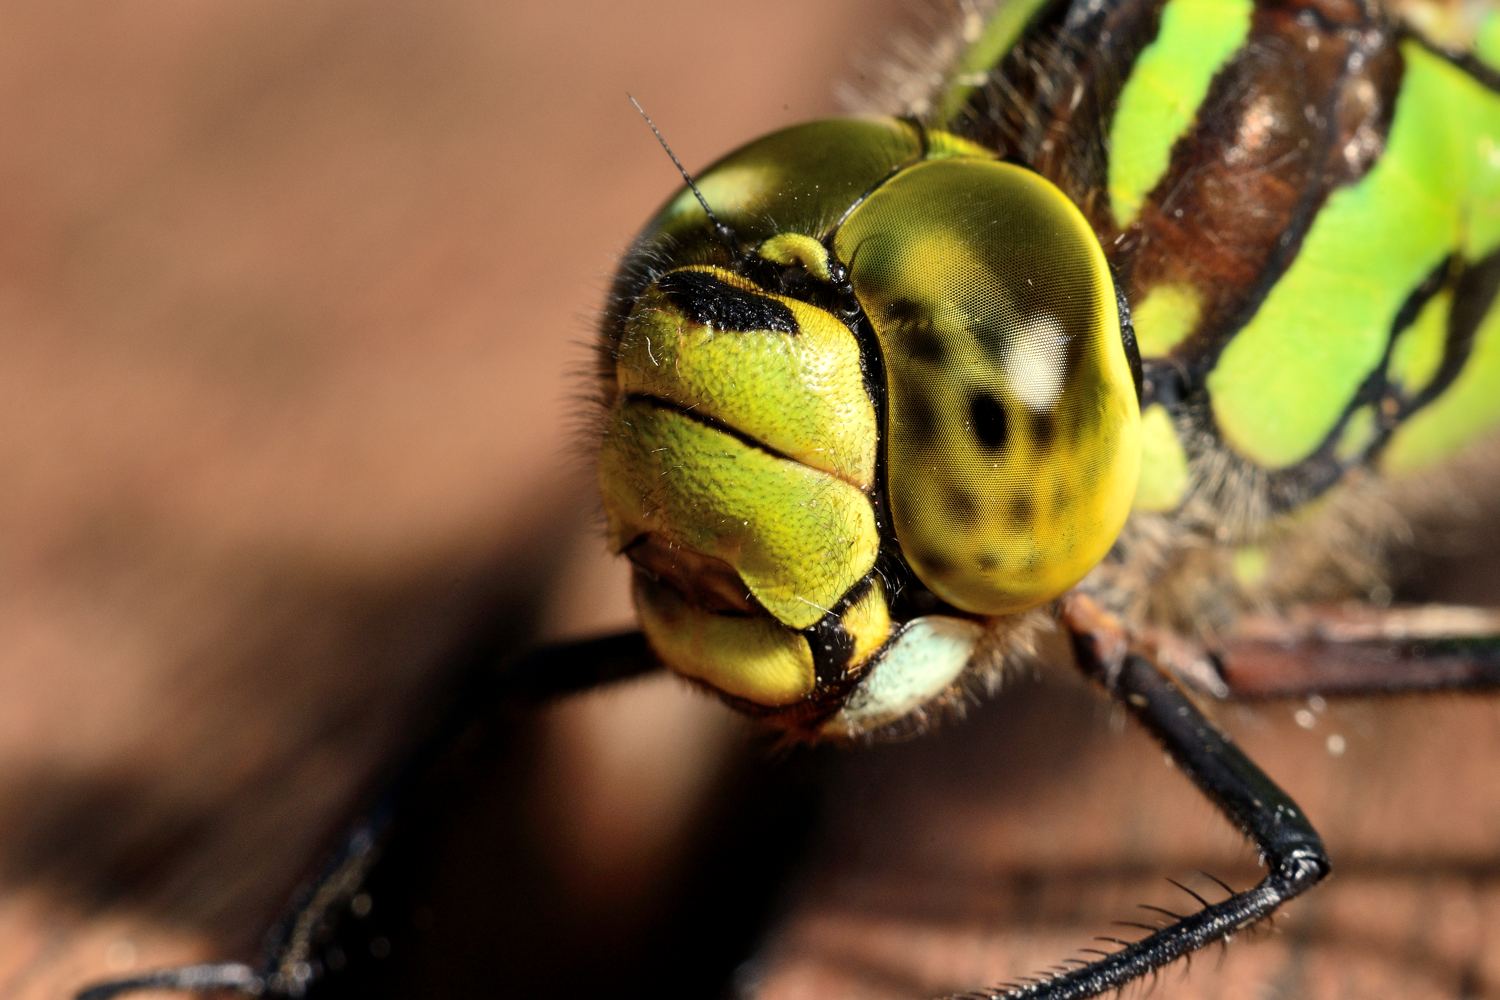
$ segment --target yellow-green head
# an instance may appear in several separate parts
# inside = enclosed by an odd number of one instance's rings
[[[652,646],[670,667],[794,728],[838,723],[847,731],[883,724],[951,683],[980,633],[972,621],[1024,611],[1062,595],[1106,555],[1122,528],[1136,488],[1140,459],[1138,397],[1131,341],[1103,252],[1081,213],[1049,181],[952,136],[896,120],[839,120],[798,126],[754,142],[708,169],[696,183],[722,228],[684,191],[649,225],[623,269],[604,334],[612,371],[600,473],[612,544],[637,565],[636,603]]]

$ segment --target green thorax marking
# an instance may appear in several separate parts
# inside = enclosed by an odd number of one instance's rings
[[[1191,477],[1186,453],[1170,415],[1161,403],[1150,405],[1141,415],[1142,450],[1141,473],[1133,505],[1135,511],[1166,513],[1176,509],[1186,496],[1191,484]]]
[[[1267,468],[1285,468],[1310,456],[1337,425],[1362,382],[1381,361],[1400,308],[1413,291],[1450,253],[1472,262],[1493,251],[1500,242],[1500,97],[1451,63],[1409,40],[1400,46],[1406,67],[1384,155],[1358,183],[1334,192],[1310,228],[1295,260],[1247,325],[1234,336],[1207,379],[1214,415],[1225,438],[1239,453]]]
[[[997,9],[985,17],[973,11],[967,12],[961,26],[965,48],[949,73],[933,104],[933,121],[944,124],[949,123],[961,113],[975,90],[992,78],[998,65],[1015,47],[1030,20],[1047,0],[1002,0]]]
[[[1197,326],[1202,313],[1202,297],[1197,287],[1189,283],[1170,282],[1154,286],[1133,308],[1132,317],[1139,350],[1142,358],[1158,358],[1166,356],[1189,336]]]
[[[1249,34],[1254,3],[1250,0],[1169,0],[1162,13],[1158,38],[1139,55],[1122,90],[1109,135],[1108,191],[1116,223],[1124,228],[1134,220],[1150,192],[1167,172],[1173,146],[1191,127],[1215,75],[1243,45]]]
[[[1480,25],[1475,45],[1475,55],[1483,64],[1500,72],[1500,10],[1495,10],[1488,13]]]
[[[1500,303],[1492,302],[1476,333],[1472,351],[1455,381],[1435,400],[1405,421],[1393,436],[1381,458],[1381,469],[1394,474],[1410,473],[1432,465],[1462,449],[1483,433],[1500,425]]]
[[[1451,289],[1440,292],[1427,302],[1411,325],[1401,332],[1394,346],[1387,374],[1388,380],[1408,398],[1414,397],[1429,385],[1438,372],[1445,352],[1453,295]]]

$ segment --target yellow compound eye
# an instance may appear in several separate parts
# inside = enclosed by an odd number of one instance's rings
[[[1127,518],[1140,472],[1138,395],[1121,336],[1116,295],[1102,248],[1076,206],[1048,181],[1019,167],[979,158],[957,157],[915,164],[880,187],[851,214],[835,237],[835,256],[849,264],[852,284],[880,342],[888,391],[886,425],[887,483],[892,524],[909,565],[930,590],[959,609],[982,614],[1012,613],[1051,600],[1080,580],[1110,550]]]

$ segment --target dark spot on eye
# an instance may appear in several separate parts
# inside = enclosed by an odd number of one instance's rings
[[[929,552],[921,555],[916,561],[928,572],[938,575],[947,575],[953,572],[954,568],[951,562],[943,556],[934,552]]]
[[[894,298],[887,302],[884,308],[884,314],[885,318],[895,324],[904,325],[922,320],[926,314],[922,305],[914,300],[906,298]]]
[[[941,364],[947,355],[943,340],[928,326],[916,326],[908,330],[905,334],[903,342],[910,358],[934,364]]]
[[[972,526],[977,519],[979,512],[977,498],[970,492],[960,487],[950,486],[945,489],[946,508],[955,518]]]
[[[694,323],[724,332],[760,332],[771,331],[797,335],[800,329],[790,308],[783,303],[764,295],[728,284],[712,274],[701,271],[677,270],[658,280],[656,287],[679,310]]]
[[[883,311],[883,317],[894,335],[893,339],[912,359],[936,364],[942,362],[946,355],[944,342],[934,329],[929,311],[922,303],[906,298],[895,298],[886,304]]]
[[[1018,494],[1011,499],[1009,507],[1009,515],[1011,520],[1019,524],[1031,524],[1036,515],[1035,502],[1030,494]]]
[[[1084,414],[1074,413],[1071,419],[1065,422],[1066,434],[1066,443],[1071,447],[1076,448],[1083,442],[1086,429],[1087,420]]]
[[[992,394],[985,392],[977,392],[971,397],[969,407],[970,426],[981,445],[992,450],[1000,449],[1005,446],[1007,438],[1007,418],[1003,404]]]
[[[937,438],[937,424],[936,415],[930,402],[922,397],[912,398],[906,409],[901,430],[910,437],[915,445],[931,445]]]
[[[1073,502],[1073,493],[1060,485],[1054,489],[1051,497],[1053,514],[1057,517],[1061,517],[1071,506]]]
[[[1083,367],[1089,343],[1088,337],[1070,333],[1066,338],[1066,345],[1064,355],[1065,370],[1063,374],[1064,381],[1069,378]]]
[[[1001,562],[1000,556],[993,552],[983,552],[976,559],[976,565],[982,571],[988,572],[996,569],[1000,566]]]
[[[1100,400],[1101,392],[1096,390],[1087,397],[1087,401],[1070,407],[1071,418],[1068,422],[1068,442],[1075,447],[1085,442],[1097,432],[1102,419],[1102,406]]]
[[[1003,364],[1006,345],[1005,328],[997,325],[987,325],[981,324],[970,328],[969,332],[978,347],[992,365],[998,367]]]
[[[1038,448],[1050,448],[1055,432],[1055,421],[1052,413],[1045,411],[1031,410],[1029,416],[1032,436]]]

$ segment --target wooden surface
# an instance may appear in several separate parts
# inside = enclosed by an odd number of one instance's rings
[[[900,998],[966,989],[1045,970],[1092,944],[1093,935],[1140,936],[1112,922],[1158,920],[1139,903],[1188,913],[1194,901],[1165,880],[1172,876],[1212,900],[1224,895],[1202,871],[1244,888],[1258,878],[1253,851],[1196,796],[1155,745],[1073,683],[1052,683],[1002,696],[963,727],[922,745],[885,749],[846,762],[807,876],[766,948],[758,995],[766,1000],[808,1000],[825,997]],[[1219,715],[1255,759],[1290,791],[1318,826],[1333,857],[1334,878],[1286,908],[1269,930],[1255,931],[1162,974],[1153,996],[1169,1000],[1257,1000],[1352,997],[1427,1000],[1500,996],[1500,856],[1494,832],[1500,819],[1500,702],[1436,698],[1390,703],[1343,703],[1315,712],[1300,704],[1220,711]]]
[[[0,45],[0,467],[0,938],[0,996],[61,998],[85,980],[151,965],[250,954],[268,921],[378,764],[399,745],[445,651],[495,615],[515,615],[515,635],[625,622],[624,578],[603,556],[578,432],[591,325],[617,253],[677,180],[624,96],[629,88],[652,108],[692,164],[771,124],[831,110],[828,79],[852,3],[801,16],[803,38],[776,51],[810,72],[750,80],[763,39],[790,3],[724,19],[711,46],[696,33],[700,5],[447,3],[145,3],[105,8],[38,3],[8,9]],[[565,601],[548,581],[569,572]],[[697,80],[720,78],[706,101]]]
[[[625,622],[623,573],[603,559],[576,428],[589,329],[614,257],[674,179],[622,95],[636,92],[691,166],[771,126],[832,111],[831,83],[874,52],[889,11],[850,1],[705,10],[701,4],[477,3],[35,6],[10,12],[0,42],[0,421],[0,663],[0,996],[59,999],[92,978],[175,962],[252,957],[267,923],[436,692],[444,658],[479,630],[554,634]],[[1052,963],[1142,900],[1173,904],[1163,877],[1202,868],[1247,877],[1240,846],[1143,741],[1068,682],[1018,691],[930,741],[862,753],[773,753],[718,705],[658,679],[520,720],[489,775],[456,788],[456,820],[418,850],[416,937],[368,944],[391,955],[386,995],[465,995],[431,985],[471,967],[492,995],[695,995],[751,952],[735,981],[769,996],[905,996],[1001,978]],[[1411,997],[1496,996],[1500,716],[1495,702],[1446,700],[1332,709],[1303,730],[1284,708],[1226,715],[1231,727],[1323,824],[1338,875],[1270,934],[1200,964],[1185,988],[1169,973],[1158,996]]]

